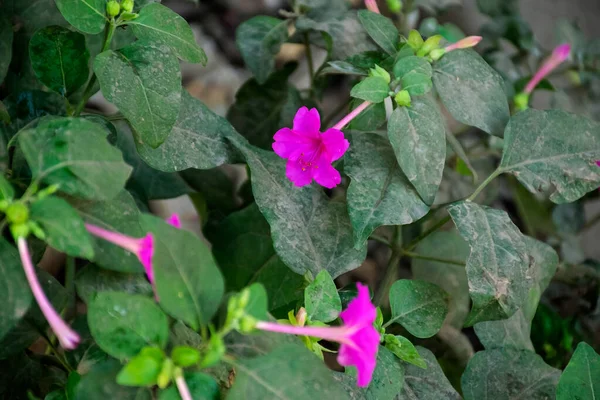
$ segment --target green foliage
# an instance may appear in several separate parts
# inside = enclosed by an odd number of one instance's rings
[[[25,278],[20,262],[18,252],[7,242],[3,239],[0,239],[0,267],[1,275],[5,278],[0,281],[0,301],[5,305],[0,311],[0,341],[9,333],[26,314],[28,310],[32,300],[31,292],[28,287]]]
[[[399,33],[398,31],[390,19],[382,15],[365,10],[358,11],[359,20],[370,36],[379,46],[389,54],[392,55],[396,54],[399,41]]]
[[[379,103],[383,102],[385,98],[389,96],[389,89],[387,81],[380,77],[368,77],[353,87],[350,94],[353,97],[374,103]]]
[[[561,376],[556,389],[556,400],[571,399],[577,400],[593,398],[600,389],[600,382],[597,378],[600,374],[600,356],[588,344],[581,342],[578,346],[569,363]]]
[[[73,26],[84,33],[93,34],[101,33],[108,19],[105,14],[106,4],[106,0],[55,0],[58,8],[66,20]]]
[[[394,75],[398,80],[399,78],[402,85],[402,89],[408,91],[410,95],[423,95],[431,90],[433,85],[432,80],[433,71],[430,63],[423,58],[414,56],[407,56],[398,59],[393,68]]]
[[[335,284],[325,269],[317,274],[314,281],[309,284],[305,289],[304,293],[306,310],[310,319],[315,321],[330,322],[337,318],[342,308],[340,299]]]

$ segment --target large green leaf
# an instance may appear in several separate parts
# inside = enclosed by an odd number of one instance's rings
[[[0,16],[0,82],[4,81],[7,72],[12,58],[13,32],[13,28],[11,22],[4,16]]]
[[[500,171],[512,173],[531,192],[551,191],[550,200],[556,203],[565,203],[572,202],[600,186],[600,169],[595,162],[600,159],[600,124],[586,118],[558,110],[545,111],[530,109],[519,113],[510,120],[505,133],[503,157],[500,166]]]
[[[214,233],[208,236],[213,245],[212,249],[215,258],[223,273],[228,290],[238,291],[255,282],[261,283],[267,290],[270,310],[289,304],[301,298],[303,294],[304,278],[287,267],[275,252],[268,224],[255,204],[230,215],[221,222]]]
[[[89,34],[96,34],[101,32],[104,28],[109,19],[105,16],[106,8],[106,0],[55,0],[57,6],[60,11],[66,20],[77,29]]]
[[[413,56],[409,56],[398,59],[393,68],[394,76],[400,80],[403,90],[407,90],[411,96],[418,96],[423,95],[431,90],[432,86],[432,77],[433,71],[430,63],[422,57]]]
[[[354,86],[351,91],[350,95],[355,98],[357,98],[374,103],[382,103],[389,94],[389,85],[384,78],[375,76],[371,77],[369,76]]]
[[[404,385],[402,392],[397,398],[397,400],[459,400],[462,398],[451,385],[437,361],[435,355],[428,349],[421,347],[417,347],[418,352],[425,361],[427,365],[426,370],[413,365],[407,364],[405,368]]]
[[[468,202],[460,202],[449,207],[449,212],[463,238],[468,242],[471,249],[471,253],[467,261],[466,270],[469,283],[469,291],[473,303],[473,307],[466,323],[469,326],[481,321],[505,319],[513,314],[526,303],[529,289],[527,274],[529,263],[526,244],[520,231],[511,221],[506,212]]]
[[[36,128],[23,131],[19,134],[19,144],[28,163],[34,177],[43,177],[44,182],[60,185],[60,191],[90,199],[107,200],[113,198],[122,190],[131,172],[131,167],[126,164],[120,151],[109,144],[106,138],[108,133],[99,125],[82,118],[57,118],[45,120],[39,123]],[[88,149],[95,149],[91,153]]]
[[[90,235],[87,231],[83,221],[74,208],[65,200],[55,196],[51,196],[36,201],[31,205],[30,212],[30,218],[40,224],[46,235],[45,241],[54,248],[75,257],[81,257],[91,259],[94,255],[93,243]]]
[[[499,400],[526,399],[554,399],[555,389],[559,379],[560,371],[545,364],[540,356],[530,351],[523,351],[507,349],[497,349],[478,352],[469,362],[461,380],[464,398],[468,400],[490,399]]]
[[[242,23],[236,30],[236,43],[248,68],[251,70],[259,84],[264,84],[267,80],[269,76],[275,69],[275,55],[278,53],[281,46],[288,38],[288,22],[283,20],[267,16],[256,16]]]
[[[502,137],[506,125],[510,115],[502,77],[483,60],[474,50],[456,50],[448,53],[435,63],[433,79],[436,89],[445,106],[455,119],[468,125],[474,126],[494,135]]]
[[[78,296],[87,304],[100,292],[113,291],[123,292],[133,294],[142,294],[147,296],[151,296],[153,292],[151,285],[144,274],[135,274],[112,271],[102,269],[92,264],[90,264],[78,271],[75,281],[75,285]]]
[[[284,345],[265,355],[250,359],[241,359],[235,361],[236,376],[234,385],[230,390],[227,398],[231,400],[243,399],[248,400],[278,399],[311,400],[318,398],[343,399],[347,398],[339,384],[333,378],[333,373],[313,354],[301,345],[290,344]]]
[[[32,67],[38,79],[49,88],[66,97],[74,92],[87,81],[89,74],[89,53],[86,46],[85,36],[81,34],[59,26],[50,26],[36,32],[29,42],[29,50]]]
[[[442,178],[446,155],[446,144],[445,123],[435,103],[427,97],[420,97],[412,100],[412,107],[397,107],[388,121],[388,135],[396,156],[399,166],[427,204],[433,204],[439,186]]]
[[[20,260],[18,251],[4,239],[0,239],[0,275],[3,277],[0,280],[0,303],[2,306],[0,309],[0,340],[24,317],[28,310],[32,300],[31,290],[28,285]]]
[[[358,13],[359,20],[370,36],[378,45],[390,55],[396,55],[399,41],[399,33],[393,22],[388,18],[380,14],[375,13],[368,10],[360,10]]]
[[[194,400],[216,400],[221,398],[218,385],[212,377],[201,372],[189,371],[184,374],[185,380],[191,395]],[[158,400],[180,400],[181,398],[176,385],[172,385],[168,388],[160,392],[158,396]]]
[[[354,234],[354,242],[356,246],[363,246],[371,233],[378,227],[382,225],[400,225],[409,224],[423,217],[430,210],[399,168],[392,148],[384,137],[373,134],[368,135],[356,133],[351,133],[350,140],[352,144],[346,157],[344,163],[345,172],[352,178],[347,194],[348,204],[348,211]]]
[[[141,226],[154,235],[154,249],[153,268],[157,295],[162,308],[174,318],[180,319],[196,330],[207,324],[219,307],[224,290],[224,284],[222,276],[216,264],[208,247],[195,235],[191,232],[173,227],[161,219],[144,213],[141,217]]]
[[[391,312],[390,320],[385,324],[399,323],[413,335],[420,338],[427,338],[436,334],[440,329],[444,321],[448,310],[447,305],[447,294],[437,286],[431,283],[423,281],[402,279],[395,282],[392,286],[389,293]]]
[[[75,400],[105,400],[108,398],[123,400],[151,400],[153,397],[149,388],[139,388],[122,386],[117,384],[116,378],[122,367],[118,361],[112,359],[96,365],[86,374],[82,378],[77,387]]]
[[[167,317],[151,298],[141,295],[134,295],[122,292],[100,292],[88,304],[88,322],[90,331],[100,348],[110,355],[121,360],[129,359],[138,354],[141,349],[146,346],[158,346],[162,348],[167,344],[169,329]]]
[[[556,400],[579,400],[596,399],[596,394],[600,393],[600,356],[595,352],[593,348],[584,342],[580,342],[571,359],[561,376],[556,391]]]
[[[207,56],[203,50],[196,42],[192,30],[186,21],[179,15],[170,9],[158,3],[150,3],[142,8],[139,12],[139,16],[127,23],[132,27],[133,32],[139,39],[149,43],[153,43],[164,44],[170,47],[178,57],[189,62],[206,64],[207,60]]]
[[[152,147],[156,148],[166,140],[177,119],[181,102],[181,75],[179,62],[167,45],[137,42],[133,44],[115,51],[109,50],[97,55],[94,61],[94,70],[98,78],[102,92],[106,99],[117,106],[123,115],[125,115],[140,136],[140,140]]]
[[[208,169],[216,167],[226,163],[232,163],[235,159],[229,144],[225,139],[228,136],[237,134],[227,120],[215,114],[200,101],[191,96],[187,91],[183,89],[181,107],[178,118],[171,132],[162,145],[154,150],[150,145],[138,142],[137,149],[141,158],[153,168],[168,172],[181,171],[189,168]]]
[[[315,321],[330,322],[336,319],[342,310],[341,300],[334,282],[329,274],[326,270],[322,270],[316,276],[314,281],[309,284],[305,289],[304,293],[305,303],[305,307],[309,318]]]
[[[308,270],[315,275],[326,269],[334,278],[359,266],[366,257],[366,245],[357,250],[353,248],[352,232],[345,204],[329,200],[321,190],[315,186],[300,188],[294,186],[285,175],[285,162],[273,153],[248,146],[239,145],[245,155],[251,171],[253,193],[258,206],[270,225],[275,249],[286,265],[299,274],[303,274]]]

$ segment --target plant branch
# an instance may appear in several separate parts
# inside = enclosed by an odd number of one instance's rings
[[[414,249],[417,245],[420,242],[431,234],[433,233],[443,226],[451,220],[451,216],[446,216],[430,228],[425,231],[418,236],[414,239],[405,247],[405,251],[410,251]]]
[[[408,251],[402,251],[402,255],[405,256],[412,258],[425,260],[443,263],[452,264],[452,265],[465,266],[465,262],[457,261],[449,259],[428,256]]]
[[[498,167],[491,175],[487,177],[473,193],[473,194],[466,199],[466,201],[473,201],[490,182],[504,172],[499,168]]]
[[[393,238],[391,242],[392,253],[386,268],[385,274],[373,298],[373,303],[377,306],[381,305],[382,302],[396,278],[400,261],[402,257],[402,236],[400,230],[400,226],[396,226],[395,229]]]

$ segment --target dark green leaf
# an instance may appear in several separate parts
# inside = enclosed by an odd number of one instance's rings
[[[224,284],[222,276],[207,246],[193,233],[173,227],[159,218],[145,214],[141,218],[141,226],[154,235],[154,250],[153,267],[157,294],[161,307],[174,318],[180,319],[196,330],[202,325],[206,325],[218,309],[224,290]]]
[[[247,289],[249,292],[249,300],[245,310],[248,315],[253,317],[257,320],[266,320],[269,318],[268,313],[268,309],[267,304],[268,300],[266,291],[263,285],[259,283],[252,283]]]
[[[6,359],[0,360],[0,398],[8,400],[30,400],[27,392],[39,386],[40,382],[44,378],[44,372],[49,372],[50,367],[32,359],[24,352],[18,351],[18,354]]]
[[[91,199],[107,200],[115,197],[122,189],[131,172],[131,167],[124,163],[122,153],[106,141],[107,132],[99,125],[81,118],[58,118],[43,121],[34,129],[25,130],[19,134],[19,143],[25,157],[32,171],[33,177],[43,177],[44,182],[60,185],[60,190],[67,193]],[[90,152],[91,147],[94,151]]]
[[[94,255],[93,243],[91,237],[87,231],[83,221],[76,211],[69,203],[59,197],[51,196],[36,201],[31,205],[30,212],[30,218],[40,224],[46,235],[46,240],[48,244],[58,250],[66,253],[72,256],[92,259]]]
[[[385,334],[384,339],[385,347],[392,352],[395,356],[408,363],[418,366],[419,368],[426,369],[427,365],[423,358],[420,356],[415,347],[408,339],[400,335],[395,336],[390,334]]]
[[[594,399],[597,393],[600,393],[600,356],[595,352],[593,348],[584,342],[580,342],[569,363],[560,378],[556,391],[556,400],[579,400]]]
[[[551,191],[550,200],[556,203],[565,203],[574,201],[600,186],[600,169],[595,162],[600,159],[600,125],[594,121],[562,111],[556,110],[545,111],[530,109],[519,113],[511,119],[506,129],[503,156],[500,166],[500,171],[514,174],[520,182],[533,192]]]
[[[0,340],[26,315],[32,300],[31,291],[27,282],[20,260],[18,251],[11,245],[3,239],[0,239],[0,274],[2,278],[0,281],[0,303],[2,306],[0,309]]]
[[[144,274],[131,274],[105,270],[99,268],[93,264],[89,264],[80,270],[77,274],[75,281],[75,286],[79,297],[87,304],[100,292],[109,291],[116,291],[151,296],[153,292],[150,284]]]
[[[427,213],[429,208],[410,184],[400,169],[398,165],[392,149],[386,139],[378,135],[367,135],[360,133],[350,135],[351,145],[348,154],[345,159],[345,171],[352,179],[347,193],[348,205],[348,210],[353,229],[355,245],[362,246],[374,230],[381,225],[400,225],[409,224],[419,219]]]
[[[98,78],[102,92],[106,99],[117,106],[131,123],[133,127],[140,136],[140,140],[153,148],[157,147],[166,140],[177,119],[181,102],[181,74],[178,60],[166,45],[137,42],[133,44],[115,51],[110,50],[97,55],[94,61],[94,70]]]
[[[393,71],[396,78],[401,80],[402,89],[408,91],[410,95],[422,95],[430,91],[432,87],[432,75],[433,73],[431,64],[421,57],[413,56],[409,56],[398,59],[394,66]]]
[[[434,70],[433,81],[437,91],[445,106],[455,119],[463,123],[479,128],[488,133],[501,137],[510,115],[504,88],[504,82],[500,75],[494,70],[474,51],[470,50],[455,50],[443,56],[439,61],[434,64]]]
[[[0,16],[0,82],[4,81],[7,72],[12,58],[13,32],[13,27],[11,22],[4,16]]]
[[[143,347],[156,345],[162,348],[166,345],[168,338],[168,321],[166,316],[151,298],[140,295],[133,295],[121,292],[101,292],[89,302],[88,315],[88,322],[92,335],[100,347],[110,355],[121,360],[131,358],[138,354]]]
[[[128,386],[152,386],[156,384],[158,376],[161,371],[162,366],[160,362],[150,355],[145,355],[141,354],[132,358],[118,374],[116,380],[119,385]]]
[[[388,18],[380,14],[375,13],[368,10],[360,10],[358,13],[359,20],[370,36],[379,46],[389,54],[393,55],[397,53],[397,49],[399,41],[399,33],[393,22]]]
[[[264,84],[275,68],[275,55],[278,53],[281,46],[288,38],[288,23],[279,19],[267,16],[256,16],[242,23],[236,30],[236,43],[248,68],[252,71],[256,79],[259,84]]]
[[[314,321],[331,322],[337,318],[342,309],[341,301],[335,284],[327,271],[323,270],[317,274],[314,281],[309,284],[305,289],[304,293],[305,303],[305,307],[309,318]]]
[[[526,277],[529,264],[526,245],[522,234],[512,222],[506,212],[468,202],[460,202],[449,207],[449,212],[461,235],[469,244],[471,248],[471,253],[467,261],[466,270],[469,283],[470,296],[473,302],[473,307],[466,323],[468,325],[483,321],[504,319],[511,316],[522,306],[526,303],[529,287]]]
[[[465,400],[496,399],[554,399],[556,386],[561,372],[544,363],[541,357],[530,351],[522,351],[506,349],[479,351],[469,362],[461,380],[463,392]]]
[[[220,399],[219,387],[213,377],[199,372],[189,371],[184,374],[185,380],[191,395],[194,400],[216,400]],[[158,400],[180,400],[181,398],[175,385],[172,386],[160,392],[159,391]]]
[[[411,107],[399,107],[395,109],[388,123],[388,136],[395,153],[399,165],[406,176],[416,189],[426,204],[433,204],[442,178],[446,155],[446,144],[445,123],[435,103],[427,97],[413,99]]]
[[[320,70],[319,74],[335,74],[354,75],[367,76],[367,70],[355,66],[347,61],[331,61],[327,63],[327,66]]]
[[[76,396],[75,400],[106,400],[107,398],[123,400],[152,400],[152,395],[148,388],[135,388],[122,386],[117,383],[116,378],[121,368],[121,364],[115,360],[108,360],[108,361],[95,365],[90,372],[84,375],[77,388]]]
[[[163,5],[156,3],[150,3],[142,8],[139,12],[139,16],[126,24],[132,26],[133,33],[141,40],[151,43],[163,44],[169,46],[178,57],[186,61],[206,65],[207,57],[204,51],[196,42],[192,30],[186,21],[176,13]],[[160,71],[161,74],[168,73]]]
[[[445,292],[437,286],[429,282],[403,279],[395,282],[392,286],[389,293],[391,312],[391,319],[385,324],[399,323],[413,335],[420,338],[427,338],[436,334],[440,329],[448,311],[447,306],[447,296]]]
[[[378,77],[368,77],[353,87],[350,94],[352,97],[357,98],[374,103],[378,103],[383,102],[385,98],[389,96],[389,86],[385,79]]]
[[[74,92],[87,81],[89,74],[89,53],[86,46],[85,37],[81,34],[59,26],[50,26],[36,32],[29,42],[29,50],[32,67],[38,79],[49,88],[66,97]]]
[[[66,20],[77,29],[89,34],[96,34],[102,32],[108,20],[105,14],[106,10],[106,0],[55,0],[56,5]]]

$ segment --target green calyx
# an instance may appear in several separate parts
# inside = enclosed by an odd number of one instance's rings
[[[121,3],[121,9],[125,12],[131,13],[133,9],[134,5],[134,1],[132,0],[123,0]]]
[[[384,69],[377,65],[375,65],[375,67],[370,69],[369,74],[369,76],[374,77],[380,77],[384,79],[388,85],[391,81],[391,77],[389,73]]]
[[[396,94],[395,98],[394,98],[398,106],[402,106],[407,107],[411,106],[411,97],[408,91],[406,90],[402,90]]]
[[[424,41],[421,35],[417,30],[414,29],[410,31],[407,43],[414,51],[418,51],[421,47],[423,45]]]
[[[514,100],[515,107],[519,110],[525,110],[528,108],[529,100],[529,94],[522,92],[515,95]]]
[[[401,0],[387,0],[387,5],[389,10],[393,13],[400,13],[402,9],[403,4]]]
[[[428,38],[419,49],[416,54],[416,55],[420,57],[424,57],[434,50],[439,48],[439,44],[443,36],[439,35],[435,35]]]
[[[29,218],[29,208],[24,204],[20,202],[14,202],[8,206],[6,210],[6,214],[8,221],[14,224],[23,224],[27,222]]]
[[[225,353],[226,349],[224,342],[221,336],[217,334],[213,334],[209,340],[208,347],[200,364],[200,368],[206,368],[214,365],[218,363],[222,358]]]
[[[116,1],[112,0],[107,3],[106,8],[107,15],[112,18],[113,18],[119,15],[121,9],[121,5]]]

